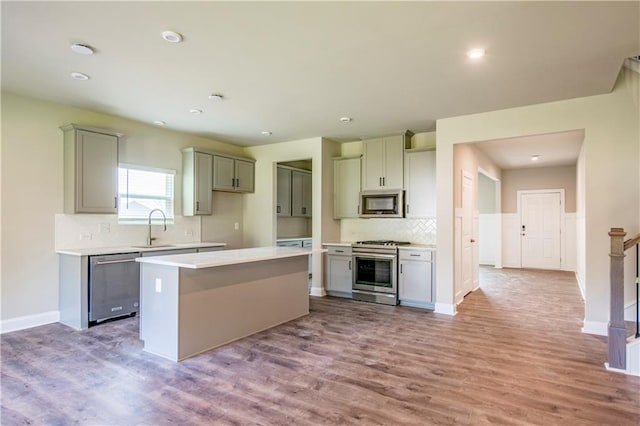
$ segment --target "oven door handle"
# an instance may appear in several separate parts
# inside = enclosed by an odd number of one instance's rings
[[[366,259],[388,259],[392,260],[397,258],[397,256],[392,254],[386,255],[388,254],[372,254],[366,253],[368,254],[353,254],[354,259],[355,258]]]

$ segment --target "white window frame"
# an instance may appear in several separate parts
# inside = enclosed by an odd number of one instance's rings
[[[158,168],[126,163],[118,163],[118,177],[121,169],[129,169],[139,171],[145,171],[157,173],[161,173],[172,176],[171,194],[167,194],[163,197],[143,194],[133,194],[133,198],[159,200],[165,200],[169,202],[171,211],[165,212],[166,220],[166,224],[174,224],[175,212],[175,179],[176,171],[171,169]],[[148,224],[149,219],[148,215],[136,217],[121,216],[120,206],[128,196],[127,192],[120,193],[120,181],[118,187],[118,224]],[[154,214],[151,219],[151,224],[164,224],[162,214]]]

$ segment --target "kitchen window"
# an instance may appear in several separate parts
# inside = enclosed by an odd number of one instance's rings
[[[165,215],[168,223],[174,223],[174,184],[175,170],[160,169],[124,164],[120,164],[118,171],[119,200],[118,205],[118,224],[147,224],[150,212],[154,209],[160,209]],[[152,223],[162,224],[162,216],[158,214],[152,216]]]

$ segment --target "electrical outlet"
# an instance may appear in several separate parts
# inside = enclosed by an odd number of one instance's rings
[[[236,231],[239,230],[239,224],[240,223],[236,222],[235,221],[234,228]]]
[[[193,230],[191,229],[187,229],[186,231],[185,229],[184,235],[187,236],[193,236]]]
[[[156,278],[155,281],[155,292],[157,293],[161,293],[162,289],[162,282],[161,278]]]
[[[79,239],[82,240],[91,240],[92,238],[92,234],[90,233],[81,233]]]
[[[99,226],[99,233],[109,233],[110,231],[110,224],[108,223],[100,223]]]

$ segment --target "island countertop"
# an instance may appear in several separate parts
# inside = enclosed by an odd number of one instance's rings
[[[183,254],[138,258],[137,257],[136,262],[176,267],[192,269],[198,269],[253,262],[283,258],[309,255],[315,252],[322,252],[327,250],[313,250],[306,248],[268,246],[270,247],[262,247],[230,250],[189,254]]]
[[[162,244],[158,244],[154,246],[131,246],[109,247],[77,248],[66,249],[68,248],[56,249],[56,253],[73,256],[87,256],[100,255],[121,254],[141,252],[148,252],[169,250],[209,248],[216,247],[225,247],[227,243],[217,242],[193,242],[189,243],[176,243],[164,245]]]

